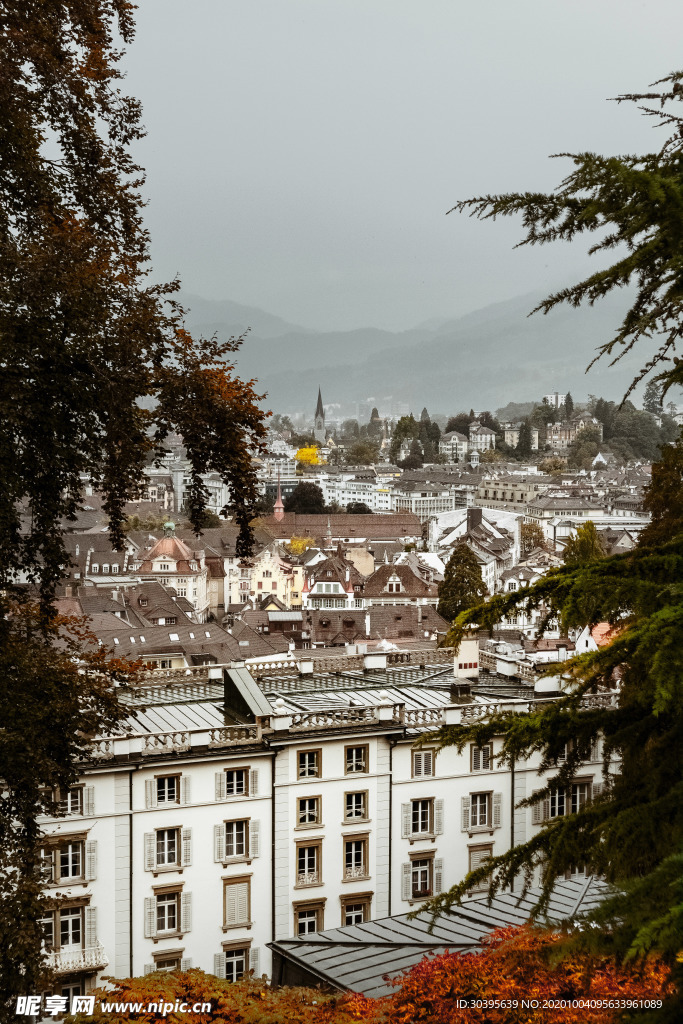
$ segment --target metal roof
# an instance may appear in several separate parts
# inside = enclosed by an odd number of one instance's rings
[[[477,952],[482,938],[496,928],[527,923],[540,895],[541,889],[532,888],[523,896],[508,892],[497,894],[489,905],[487,895],[468,900],[434,920],[426,911],[411,921],[407,915],[393,916],[357,925],[322,931],[303,938],[291,938],[268,943],[271,949],[282,957],[319,978],[322,982],[342,990],[351,990],[372,997],[388,995],[394,988],[386,979],[396,977],[416,964],[429,952],[438,954],[448,950]],[[604,897],[608,888],[603,882],[590,877],[586,879],[557,882],[543,921],[550,923],[584,915],[594,908]]]

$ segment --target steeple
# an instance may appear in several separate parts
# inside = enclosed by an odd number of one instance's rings
[[[326,439],[325,422],[325,416],[320,387],[319,389],[318,398],[315,412],[314,423],[314,435],[317,442],[324,445]]]
[[[321,394],[321,389],[319,388],[318,398],[315,413],[316,420],[318,416],[322,417],[324,420],[324,411]]]
[[[280,470],[278,466],[278,481],[277,498],[274,505],[274,512],[273,512],[275,520],[279,522],[284,518],[285,512],[281,496],[280,479]]]

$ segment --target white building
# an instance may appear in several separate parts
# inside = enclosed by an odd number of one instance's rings
[[[543,808],[518,808],[518,802],[542,786],[534,761],[517,764],[514,776],[496,760],[499,743],[458,750],[412,746],[420,732],[485,716],[492,698],[464,695],[463,681],[478,674],[477,643],[462,647],[454,668],[450,650],[407,652],[328,659],[296,665],[210,666],[187,675],[157,674],[159,682],[125,698],[130,708],[129,732],[98,739],[78,785],[61,795],[63,817],[44,820],[45,877],[56,903],[44,921],[51,965],[58,975],[58,994],[84,994],[103,973],[125,978],[156,970],[196,967],[235,980],[248,970],[271,974],[270,941],[407,911],[456,882],[484,857],[525,841],[542,818]],[[590,762],[555,813],[585,801],[603,778],[597,749]],[[529,703],[513,700],[504,706],[526,710]],[[344,675],[329,675],[333,663]]]

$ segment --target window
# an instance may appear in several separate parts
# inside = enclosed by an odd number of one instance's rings
[[[420,799],[418,800],[413,800],[411,806],[411,828],[412,834],[429,833],[433,833],[433,800],[429,799]]]
[[[67,949],[82,948],[82,919],[83,907],[70,907],[59,910],[60,949],[64,950]]]
[[[316,777],[320,777],[321,771],[321,749],[316,750],[298,751],[298,778]]]
[[[364,836],[360,837],[354,837],[344,839],[344,880],[363,878],[368,877],[368,838]]]
[[[371,919],[371,907],[372,893],[362,893],[341,897],[341,925],[344,926],[361,924]]]
[[[156,894],[156,931],[157,935],[161,933],[174,933],[178,931],[179,925],[179,913],[180,891]]]
[[[432,896],[432,880],[433,858],[421,858],[411,861],[411,896],[414,899]]]
[[[172,957],[165,956],[160,959],[155,959],[154,968],[155,971],[171,972],[181,970],[181,960],[180,956]]]
[[[294,928],[296,936],[303,937],[323,929],[324,905],[324,900],[314,902],[294,904]]]
[[[156,866],[176,866],[179,862],[179,840],[178,829],[161,829],[156,831]]]
[[[73,787],[61,792],[58,797],[59,813],[65,815],[77,815],[79,816],[83,814],[83,787]]]
[[[118,574],[119,570],[119,565],[115,563],[111,565],[111,570],[112,574]]]
[[[321,884],[321,865],[322,843],[320,841],[312,844],[306,843],[297,844],[297,868],[296,887]]]
[[[175,625],[177,622],[177,616],[166,616],[165,623],[169,625]],[[170,638],[174,639],[178,639],[177,635],[174,635]],[[161,619],[159,624],[163,624],[161,621]]]
[[[244,947],[234,948],[224,951],[225,969],[225,979],[231,982],[235,982],[241,979],[247,971],[248,957],[248,948]]]
[[[230,821],[225,823],[225,854],[226,858],[237,857],[244,857],[248,849],[248,820],[239,820],[237,821]]]
[[[59,847],[57,853],[57,880],[67,880],[71,879],[82,878],[84,874],[83,855],[83,843],[79,841],[73,842],[69,841]]]
[[[162,777],[156,779],[157,796],[157,805],[164,804],[179,803],[179,776],[174,775]]]
[[[420,751],[413,751],[412,756],[412,778],[420,778],[433,777],[435,773],[434,770],[434,752],[430,750],[424,750]]]
[[[509,591],[516,591],[517,589],[517,583],[513,581],[509,581],[508,588]]]
[[[215,796],[216,800],[251,795],[256,795],[258,791],[258,769],[239,768],[229,769],[216,773],[215,778]]]
[[[368,795],[367,791],[361,791],[359,792],[350,792],[345,794],[344,815],[345,820],[349,821],[354,820],[363,820],[368,818]]]
[[[590,782],[580,782],[572,785],[571,790],[571,813],[577,813],[582,810],[590,798]]]
[[[321,819],[321,797],[305,797],[298,800],[297,822],[299,826],[319,824]]]
[[[369,749],[367,745],[361,746],[350,746],[345,748],[345,774],[362,773],[367,773],[369,770]]]
[[[461,830],[471,832],[481,830],[492,830],[501,827],[502,811],[502,793],[476,793],[462,798],[462,817]]]
[[[470,748],[471,764],[471,772],[479,772],[488,771],[491,769],[492,755],[492,749],[490,743],[481,747],[472,744]]]
[[[250,876],[242,876],[224,881],[224,928],[236,927],[250,923]]]

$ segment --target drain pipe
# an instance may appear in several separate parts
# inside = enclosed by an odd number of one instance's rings
[[[514,824],[515,812],[515,757],[513,756],[511,763],[510,784],[511,788],[510,811],[511,816],[510,821],[510,849],[512,850],[515,845],[515,828]],[[514,877],[510,885],[511,892],[514,892]]]

